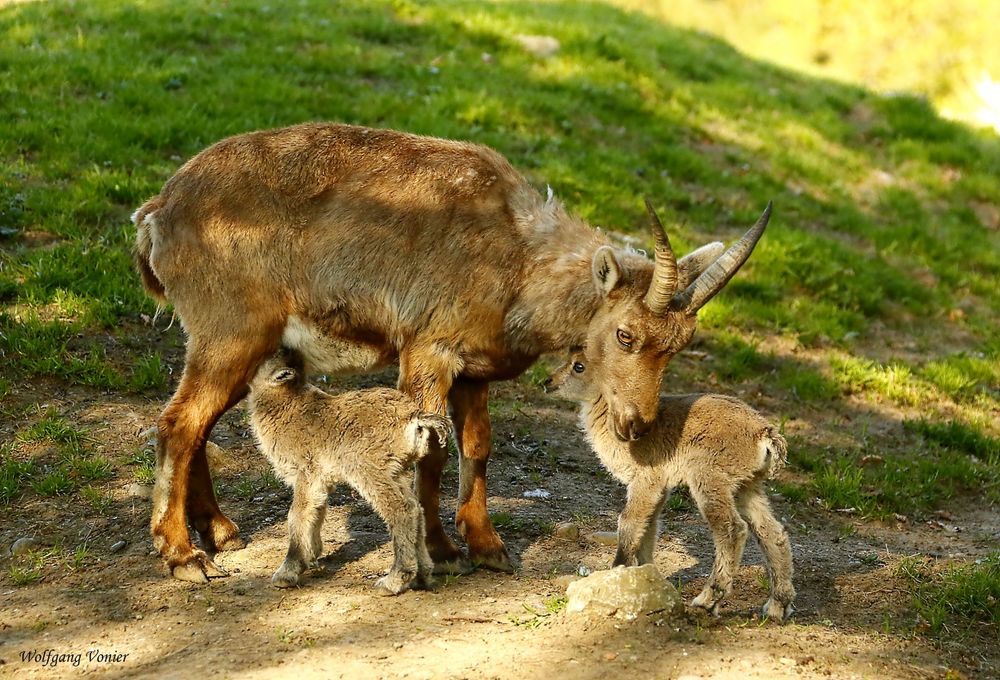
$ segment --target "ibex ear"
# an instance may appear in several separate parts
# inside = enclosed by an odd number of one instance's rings
[[[681,291],[685,289],[713,263],[721,256],[725,249],[724,243],[718,242],[712,242],[699,248],[678,260],[678,281],[677,290]]]
[[[592,260],[592,274],[594,283],[599,293],[605,296],[617,287],[621,278],[621,268],[614,254],[613,248],[609,246],[601,246],[595,253]]]
[[[295,369],[290,367],[285,366],[275,370],[271,376],[271,382],[275,384],[283,384],[295,380],[297,373]]]

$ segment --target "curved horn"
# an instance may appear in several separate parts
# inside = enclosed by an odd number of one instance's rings
[[[690,313],[694,313],[719,292],[747,260],[766,228],[772,211],[772,202],[769,201],[763,213],[756,223],[744,236],[731,246],[706,270],[682,292],[675,296],[673,304],[681,309],[685,309]]]
[[[663,314],[669,305],[676,291],[678,279],[678,270],[675,256],[666,233],[656,213],[650,200],[646,199],[645,203],[650,218],[652,231],[655,239],[654,258],[655,263],[652,280],[645,296],[644,303],[654,314]]]

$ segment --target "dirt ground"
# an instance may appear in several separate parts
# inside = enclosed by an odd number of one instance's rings
[[[491,403],[495,445],[490,470],[490,510],[520,568],[513,576],[485,571],[440,579],[438,590],[383,598],[371,586],[392,560],[386,527],[348,487],[334,492],[324,532],[325,558],[299,589],[279,591],[268,582],[287,549],[284,517],[291,494],[266,476],[267,463],[253,448],[241,406],[219,423],[212,438],[220,447],[213,466],[223,508],[240,526],[249,547],[216,558],[231,575],[199,587],[169,579],[148,538],[149,500],[130,494],[131,469],[123,464],[107,487],[115,498],[109,509],[98,514],[75,499],[45,499],[30,493],[4,510],[0,541],[3,552],[19,537],[34,536],[66,555],[86,544],[86,558],[71,567],[47,564],[41,582],[16,587],[7,574],[14,559],[0,557],[0,677],[67,677],[82,674],[118,677],[588,678],[623,672],[651,678],[887,678],[1000,677],[1000,645],[977,639],[924,636],[904,584],[894,573],[901,557],[912,555],[975,557],[995,546],[1000,518],[994,508],[950,507],[943,522],[873,523],[774,497],[778,512],[791,534],[796,565],[797,613],[786,626],[762,623],[755,614],[765,597],[760,553],[750,544],[735,587],[717,619],[689,614],[676,620],[658,616],[630,623],[567,615],[556,599],[564,595],[567,574],[611,566],[614,548],[587,538],[594,531],[614,531],[624,489],[602,472],[577,430],[574,409],[524,380],[499,386]],[[162,402],[45,386],[20,389],[20,399],[46,404],[89,430],[95,450],[118,463],[148,445],[139,434],[154,422]],[[706,527],[691,506],[680,502],[665,513],[655,564],[691,598],[711,568],[712,546]],[[445,474],[443,507],[454,509],[458,467],[453,457]],[[552,526],[570,520],[582,529],[579,541],[556,538]],[[392,384],[391,372],[350,381],[351,385]],[[23,661],[22,653],[48,651],[49,658]],[[539,487],[550,493],[545,499],[523,495]],[[77,664],[51,655],[81,655]],[[175,347],[168,363],[179,366],[179,348]]]

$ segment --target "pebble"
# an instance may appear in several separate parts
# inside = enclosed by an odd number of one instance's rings
[[[580,530],[578,524],[571,522],[563,522],[556,525],[553,532],[556,537],[569,540],[577,540],[580,535]]]
[[[144,485],[136,482],[129,484],[126,488],[126,492],[129,497],[132,497],[146,499],[150,498],[152,494],[152,487],[148,485]]]
[[[40,543],[35,537],[22,537],[13,543],[10,549],[10,555],[15,557],[18,556],[23,555],[41,546]]]
[[[127,544],[127,542],[123,540],[120,540],[112,545],[110,549],[111,553],[115,553],[119,552],[125,548]]]
[[[602,545],[613,546],[617,546],[618,540],[617,532],[593,532],[586,537],[593,542]]]

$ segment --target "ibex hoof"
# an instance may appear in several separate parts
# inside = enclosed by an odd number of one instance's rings
[[[465,557],[460,554],[450,560],[434,560],[434,564],[433,573],[440,575],[463,575],[471,573],[474,569],[472,563]]]
[[[473,551],[470,555],[471,563],[474,568],[483,568],[494,571],[508,573],[514,573],[516,566],[514,562],[508,554],[505,547],[501,547],[500,549],[488,552],[483,552],[477,553]]]
[[[204,552],[195,551],[191,557],[183,563],[174,565],[171,569],[172,576],[176,579],[183,581],[201,584],[206,583],[209,578],[227,577],[229,573],[217,566]]]
[[[778,600],[770,599],[762,605],[761,614],[762,618],[772,620],[780,623],[784,623],[790,618],[794,611],[793,607],[790,603],[783,606]]]
[[[299,574],[283,570],[279,570],[272,575],[271,583],[274,587],[283,589],[297,586],[299,583]]]
[[[385,595],[397,595],[409,589],[415,580],[415,574],[411,572],[391,572],[376,581],[375,588]]]
[[[721,600],[715,600],[710,592],[703,591],[688,604],[691,608],[704,611],[714,616],[718,616],[718,612]]]

